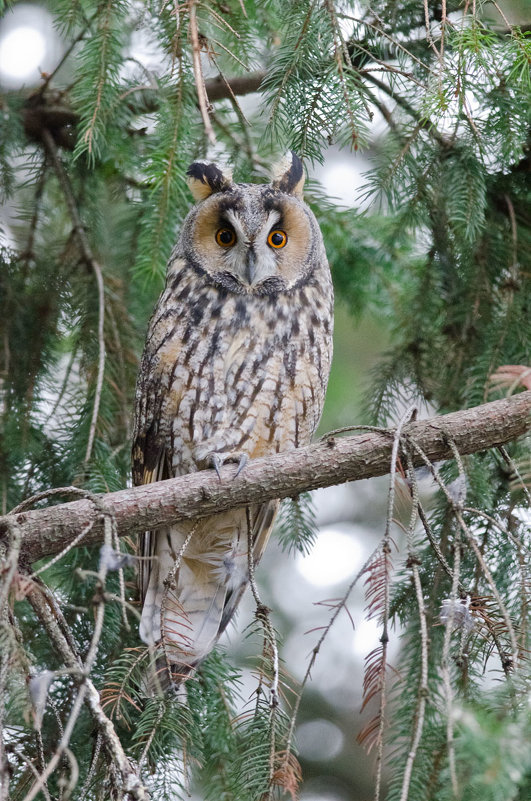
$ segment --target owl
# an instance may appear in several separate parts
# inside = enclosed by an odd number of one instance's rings
[[[183,223],[180,237],[169,259],[166,282],[151,319],[137,383],[133,462],[134,484],[139,485],[209,468],[219,471],[224,463],[235,462],[240,472],[247,460],[308,445],[321,416],[332,355],[333,289],[322,237],[315,217],[302,198],[304,174],[300,158],[289,152],[274,169],[270,184],[237,184],[227,170],[216,164],[197,161],[188,168],[188,182],[196,202]],[[279,501],[269,501],[243,509],[231,510],[146,533],[141,537],[140,582],[142,609],[139,636],[163,655],[165,677],[174,684],[189,676],[210,651],[227,626],[248,583],[248,546],[257,565],[269,539]]]

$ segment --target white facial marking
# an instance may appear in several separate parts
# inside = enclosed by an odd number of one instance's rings
[[[281,217],[280,213],[276,210],[270,211],[264,224],[255,232],[251,233],[243,226],[241,216],[229,209],[226,213],[226,217],[236,233],[236,243],[231,247],[227,248],[223,257],[226,264],[226,269],[248,284],[248,274],[247,261],[250,247],[254,248],[255,266],[252,284],[253,286],[267,278],[278,274],[277,263],[277,251],[267,244],[267,240],[269,233],[278,223]]]

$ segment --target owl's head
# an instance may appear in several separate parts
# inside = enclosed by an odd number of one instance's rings
[[[217,164],[195,161],[188,169],[188,183],[197,204],[189,214],[184,223],[176,255],[208,275],[211,281],[232,291],[261,294],[269,294],[288,289],[310,272],[316,259],[325,259],[320,231],[314,216],[302,198],[304,175],[302,163],[294,153],[290,152],[273,169],[271,182],[266,184],[241,184],[233,182],[231,173]]]

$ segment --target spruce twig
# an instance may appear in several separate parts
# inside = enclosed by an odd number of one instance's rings
[[[90,678],[84,672],[82,662],[65,637],[58,622],[57,610],[49,606],[49,598],[44,593],[45,588],[32,582],[27,591],[27,597],[56,650],[66,665],[79,675],[81,683],[74,707],[71,712],[58,747],[38,783],[35,784],[24,801],[32,801],[47,779],[55,769],[64,750],[68,745],[74,726],[80,711],[82,702],[86,703],[93,718],[100,731],[108,753],[112,757],[124,784],[135,801],[147,801],[149,796],[144,786],[131,766],[113,726],[103,711],[98,693]]]
[[[304,676],[298,690],[295,702],[291,713],[286,745],[286,760],[291,752],[295,728],[299,709],[302,699],[304,689],[311,677],[311,672],[315,664],[318,655],[324,642],[342,610],[345,609],[348,614],[347,605],[348,599],[358,582],[366,573],[377,554],[381,551],[382,543],[379,543],[356,574],[349,584],[345,592],[339,601],[333,605],[334,611],[311,652]]]
[[[272,669],[269,688],[270,696],[269,706],[270,710],[269,733],[270,750],[269,769],[268,798],[272,799],[273,785],[273,779],[275,772],[276,742],[275,727],[275,721],[279,704],[279,655],[275,632],[270,619],[270,609],[262,603],[255,578],[254,551],[254,534],[250,511],[249,507],[246,507],[247,537],[247,556],[249,583],[256,606],[255,615],[263,627],[264,635],[264,652],[271,651],[272,655]]]
[[[385,532],[382,546],[383,582],[382,588],[376,588],[374,597],[371,601],[370,608],[375,609],[376,605],[380,605],[380,595],[382,608],[381,617],[382,623],[380,664],[378,668],[378,692],[379,698],[378,721],[378,732],[376,740],[377,755],[376,760],[376,778],[374,796],[375,801],[379,801],[383,766],[384,733],[386,722],[387,692],[387,655],[389,639],[388,627],[389,623],[390,595],[390,570],[389,557],[391,550],[391,528],[394,508],[396,469],[402,429],[410,420],[416,416],[416,408],[412,406],[407,408],[398,422],[393,438],[390,467],[390,478]]]
[[[412,448],[420,455],[431,472],[437,484],[444,494],[462,531],[470,543],[482,572],[488,583],[496,599],[501,613],[504,619],[507,632],[511,641],[512,655],[511,660],[507,660],[498,638],[495,639],[504,671],[508,677],[513,667],[517,665],[518,655],[517,641],[509,614],[494,581],[490,571],[471,531],[463,518],[459,504],[455,502],[441,478],[437,469],[430,461],[413,438],[408,438]],[[449,443],[454,453],[459,453],[454,441],[448,436]],[[495,634],[491,628],[490,632],[494,639]]]
[[[104,376],[106,354],[104,332],[105,306],[104,285],[101,267],[95,258],[78,211],[77,204],[71,183],[60,158],[56,144],[49,130],[45,128],[42,132],[42,138],[65,198],[66,204],[73,223],[74,229],[84,261],[92,270],[96,280],[98,296],[98,366],[92,415],[84,461],[86,466],[91,458],[98,419]]]
[[[460,565],[461,543],[458,532],[453,543],[454,553],[453,578],[450,599],[451,603],[449,615],[446,621],[441,669],[442,671],[446,702],[446,733],[450,776],[454,797],[459,798],[455,760],[453,714],[453,691],[450,674],[450,641],[454,624],[455,608],[457,602]]]
[[[418,485],[410,453],[408,451],[407,456],[408,477],[410,481],[412,502],[410,520],[407,529],[408,558],[407,565],[412,572],[420,624],[421,648],[421,669],[415,718],[411,746],[408,753],[403,777],[400,801],[407,801],[409,792],[414,762],[421,739],[424,726],[426,704],[429,690],[428,681],[428,635],[425,608],[419,572],[419,559],[414,550],[414,533],[419,506]]]
[[[209,102],[202,70],[201,61],[201,48],[197,24],[197,16],[196,12],[197,0],[189,0],[188,6],[189,12],[189,25],[190,37],[192,44],[193,70],[199,106],[206,134],[209,141],[214,146],[217,140],[209,117]]]

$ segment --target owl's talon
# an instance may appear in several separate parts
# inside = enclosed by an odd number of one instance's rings
[[[210,466],[214,468],[217,474],[219,480],[221,480],[221,475],[220,470],[223,465],[229,462],[238,463],[237,471],[234,477],[237,477],[249,461],[248,453],[242,452],[223,454],[214,452],[209,457]]]
[[[211,460],[212,466],[215,470],[217,474],[219,480],[221,481],[220,469],[224,463],[224,458],[217,453],[212,453]]]
[[[238,466],[235,477],[236,477],[240,474],[247,464],[249,460],[249,457],[247,453],[243,452],[240,456],[238,464]]]

